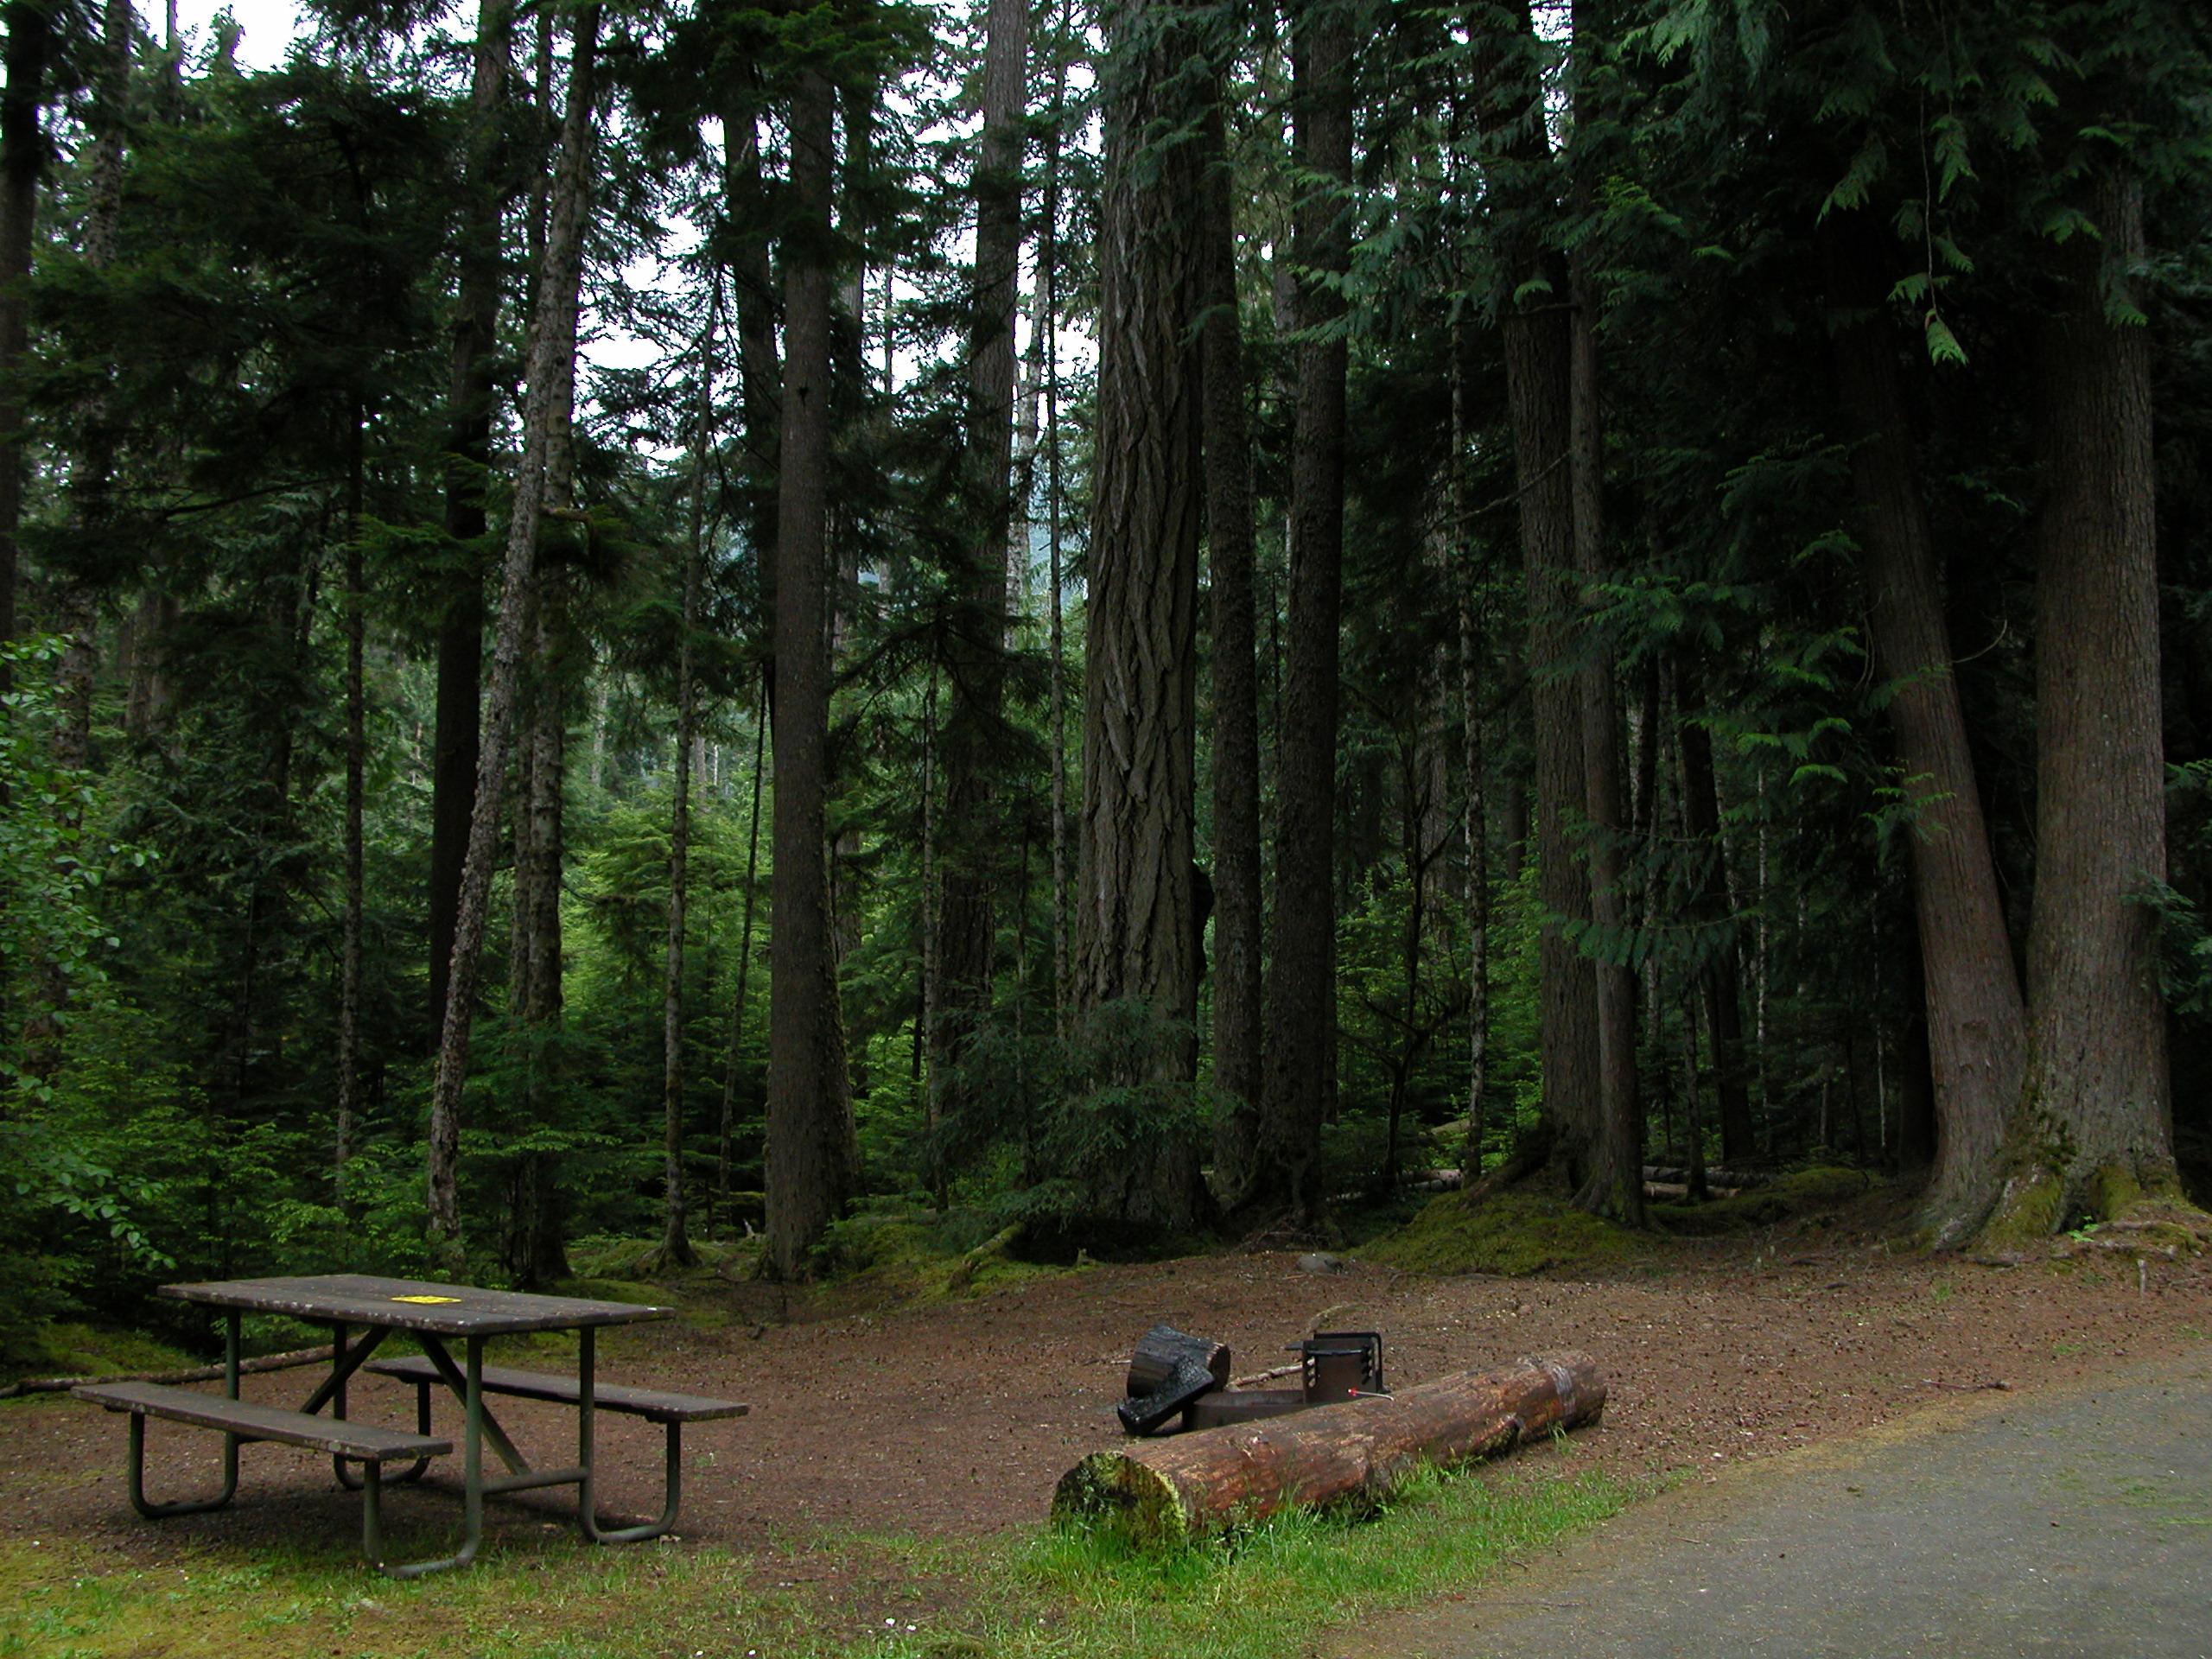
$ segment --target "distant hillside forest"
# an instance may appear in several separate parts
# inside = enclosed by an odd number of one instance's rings
[[[2212,16],[2186,1],[1592,0],[1446,6],[1363,0],[314,1],[282,68],[242,68],[233,23],[189,39],[124,0],[7,0],[0,143],[0,1220],[13,1341],[43,1319],[137,1319],[165,1279],[377,1266],[531,1285],[564,1278],[572,1241],[622,1236],[681,1263],[700,1239],[759,1234],[760,1271],[791,1281],[832,1270],[851,1217],[941,1209],[1041,1250],[1149,1250],[1264,1231],[1321,1238],[1410,1185],[1535,1184],[1629,1226],[1644,1225],[1645,1179],[1833,1162],[1925,1173],[1922,1242],[1989,1249],[2177,1207],[2212,1156]]]

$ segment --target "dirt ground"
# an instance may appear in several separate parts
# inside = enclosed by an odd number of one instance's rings
[[[1284,1346],[1317,1326],[1381,1330],[1392,1382],[1572,1348],[1595,1355],[1611,1380],[1605,1418],[1566,1451],[1532,1450],[1632,1479],[1759,1457],[1886,1421],[1961,1391],[2036,1386],[2090,1376],[2120,1361],[2178,1357],[2212,1341],[2212,1267],[2154,1260],[2140,1281],[2132,1259],[1998,1268],[1897,1257],[1858,1244],[1764,1258],[1732,1241],[1603,1279],[1421,1278],[1354,1263],[1338,1274],[1302,1272],[1294,1254],[1228,1255],[1137,1267],[1097,1267],[950,1304],[777,1323],[774,1291],[728,1285],[729,1323],[709,1332],[677,1322],[613,1334],[603,1347],[602,1377],[747,1400],[753,1414],[690,1431],[683,1537],[772,1554],[777,1573],[802,1576],[823,1529],[960,1536],[1037,1522],[1058,1479],[1079,1457],[1118,1438],[1111,1414],[1130,1345],[1160,1319],[1231,1344],[1240,1374],[1282,1363]],[[71,1539],[138,1562],[172,1559],[181,1543],[244,1544],[262,1530],[345,1544],[358,1536],[358,1500],[335,1489],[324,1459],[278,1446],[246,1447],[240,1499],[229,1510],[152,1526],[126,1502],[123,1420],[60,1396],[0,1406],[0,1527],[19,1535]],[[643,1514],[656,1502],[659,1431],[618,1418],[602,1421],[603,1507]],[[149,1487],[156,1498],[213,1484],[218,1441],[203,1433],[155,1424]],[[456,1520],[449,1496],[407,1492],[387,1509],[398,1547],[443,1548]],[[492,1504],[490,1538],[518,1546],[563,1522],[569,1493]],[[498,1411],[523,1445],[558,1460],[574,1419],[565,1408],[510,1401]],[[355,1384],[354,1414],[411,1426],[411,1394],[400,1384],[372,1378]],[[248,1378],[249,1398],[294,1405],[315,1379],[305,1370]]]

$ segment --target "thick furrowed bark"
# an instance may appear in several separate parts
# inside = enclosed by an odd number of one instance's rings
[[[786,1281],[809,1276],[809,1252],[850,1192],[857,1176],[857,1149],[835,963],[825,833],[830,666],[828,647],[828,506],[832,275],[824,253],[832,207],[833,97],[827,79],[811,67],[801,73],[791,104],[791,207],[804,238],[786,260],[785,389],[782,396],[773,720],[775,794],[772,836],[770,1052],[766,1147],[766,1272]]]
[[[1109,90],[1098,392],[1098,457],[1093,516],[1074,976],[1076,1005],[1087,1017],[1118,1002],[1141,1004],[1155,1020],[1192,1020],[1197,988],[1193,869],[1197,566],[1200,500],[1199,382],[1192,338],[1198,289],[1198,243],[1192,231],[1200,179],[1196,145],[1185,142],[1145,156],[1155,124],[1191,116],[1178,43],[1182,5],[1126,6],[1116,19],[1117,68]],[[1090,1203],[1101,1217],[1170,1230],[1190,1227],[1205,1206],[1196,1141],[1172,1135],[1094,1164]],[[1196,1053],[1184,1041],[1144,1062],[1146,1075],[1116,1081],[1179,1085],[1194,1075]]]
[[[2037,529],[2037,866],[2027,963],[2031,1030],[2026,1083],[2000,1159],[2005,1187],[1984,1236],[1996,1241],[2057,1230],[2079,1209],[2125,1210],[2131,1191],[2177,1198],[2164,1011],[2159,988],[2156,914],[2133,896],[2166,874],[2149,331],[2113,323],[2107,315],[2106,259],[2123,282],[2144,257],[2142,206],[2138,184],[2110,170],[2092,179],[2088,206],[2101,237],[2077,236],[2063,249],[2067,302],[2038,339],[2041,473],[2049,491]]]
[[[1243,352],[1235,278],[1236,251],[1230,169],[1224,145],[1219,77],[1206,121],[1207,169],[1204,182],[1204,408],[1207,538],[1211,589],[1214,824],[1213,1079],[1226,1104],[1216,1129],[1215,1161],[1217,1195],[1227,1208],[1241,1204],[1251,1178],[1262,1077],[1262,910],[1253,533]]]
[[[1304,1217],[1317,1214],[1325,1197],[1314,1185],[1321,1128],[1334,1103],[1336,1029],[1334,830],[1344,485],[1346,343],[1330,327],[1344,311],[1342,292],[1323,281],[1306,281],[1297,299],[1300,322],[1319,335],[1300,345],[1292,467],[1286,686],[1278,774],[1272,972],[1266,998],[1267,1049],[1256,1175],[1250,1205],[1286,1204]],[[1348,24],[1333,7],[1315,7],[1294,12],[1293,108],[1297,153],[1308,181],[1294,211],[1295,262],[1307,273],[1343,272],[1349,265],[1352,40]]]

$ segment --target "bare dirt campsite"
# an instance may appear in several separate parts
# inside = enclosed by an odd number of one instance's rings
[[[1603,1497],[1505,1557],[1517,1572],[1567,1534],[1651,1492],[1984,1395],[2028,1395],[2138,1362],[2212,1353],[2212,1276],[2200,1261],[2082,1250],[2003,1266],[1901,1255],[1847,1229],[1788,1227],[1726,1239],[1638,1243],[1524,1276],[1421,1274],[1353,1257],[1332,1272],[1292,1251],[1232,1252],[1141,1265],[1085,1266],[913,1299],[869,1280],[807,1296],[703,1273],[627,1289],[681,1304],[682,1318],[606,1339],[602,1375],[747,1401],[752,1415],[694,1431],[681,1535],[634,1567],[577,1543],[560,1503],[535,1497],[493,1503],[485,1560],[450,1586],[381,1585],[352,1562],[356,1510],[321,1457],[271,1446],[248,1448],[249,1484],[227,1511],[152,1524],[126,1503],[120,1422],[64,1397],[22,1398],[0,1408],[0,1479],[7,1586],[0,1654],[411,1654],[442,1628],[469,1653],[510,1629],[521,1653],[1049,1652],[1113,1612],[1097,1597],[1142,1605],[1163,1592],[1062,1577],[1033,1561],[1055,1483],[1080,1457],[1122,1439],[1113,1417],[1133,1341],[1160,1319],[1230,1344],[1240,1370],[1280,1364],[1281,1348],[1320,1325],[1383,1331],[1394,1383],[1549,1351],[1584,1350],[1605,1367],[1611,1393],[1602,1421],[1446,1484],[1532,1492],[1559,1483]],[[642,1424],[605,1428],[603,1509],[645,1514],[657,1499],[658,1441]],[[1473,1558],[1413,1595],[1354,1587],[1346,1604],[1366,1617],[1380,1608],[1481,1593],[1505,1564]],[[451,1478],[389,1500],[391,1528],[428,1549],[454,1526]],[[163,1483],[212,1480],[213,1449],[171,1435],[156,1465]],[[521,1440],[571,1433],[561,1408],[512,1402],[499,1414]],[[401,1425],[412,1418],[404,1389],[357,1389],[354,1414]],[[1388,1516],[1327,1521],[1323,1550],[1357,1553]],[[1186,1569],[1234,1590],[1238,1546],[1213,1542]],[[249,1376],[245,1397],[279,1404],[302,1391],[296,1371]],[[1330,1653],[1330,1622],[1281,1630],[1285,1651]],[[220,1581],[243,1625],[188,1591],[195,1578]],[[287,1618],[302,1596],[323,1611]]]

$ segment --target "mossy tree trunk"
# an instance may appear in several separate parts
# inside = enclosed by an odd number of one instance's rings
[[[2140,186],[2109,166],[2091,179],[2083,205],[2099,235],[2078,234],[2061,248],[2063,297],[2037,340],[2039,459],[2048,493],[2037,525],[2037,862],[2027,964],[2031,1030],[2026,1083],[2002,1154],[2003,1187],[1983,1234],[1993,1243],[2050,1232],[2082,1211],[2108,1220],[2144,1196],[2177,1196],[2164,1014],[2159,986],[2156,914],[2133,896],[2166,874],[2149,329],[2114,319],[2145,253]]]

